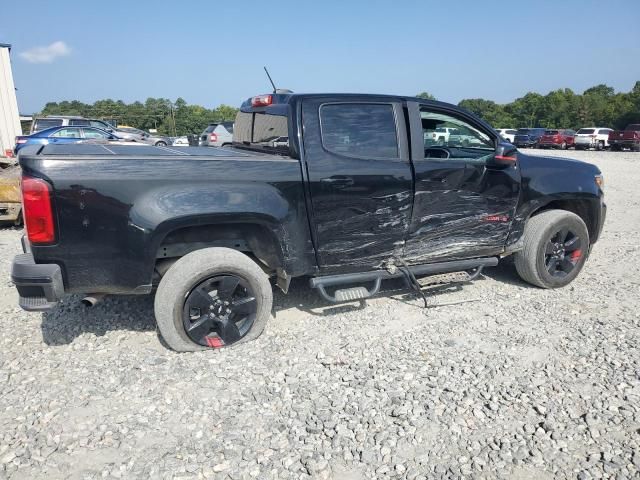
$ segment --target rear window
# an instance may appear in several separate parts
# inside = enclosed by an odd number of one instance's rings
[[[207,133],[212,133],[218,125],[219,124],[211,124],[204,130],[203,134]]]
[[[239,111],[234,124],[233,135],[233,139],[234,143],[241,143],[254,145],[262,147],[268,147],[285,148],[288,152],[288,147],[276,144],[280,137],[288,137],[288,119],[287,115],[273,114],[270,112],[245,112]]]
[[[320,107],[320,116],[323,146],[331,152],[343,155],[370,158],[392,159],[399,158],[395,119],[392,104],[359,104],[325,104]]]
[[[577,134],[592,134],[596,131],[593,129],[587,129],[583,128],[578,130]],[[600,132],[603,132],[601,129]]]
[[[548,135],[555,135],[559,133],[559,131],[557,130],[545,130],[545,134]]]
[[[525,129],[527,128],[523,129],[518,129],[516,134],[525,135],[529,133],[529,129]]]
[[[36,119],[33,131],[35,132],[54,127],[62,126],[64,120],[60,119]]]
[[[602,129],[598,130],[598,134],[607,134],[611,132],[613,130],[606,128],[608,129]]]
[[[233,122],[224,122],[222,125],[229,133],[233,134],[234,124]]]

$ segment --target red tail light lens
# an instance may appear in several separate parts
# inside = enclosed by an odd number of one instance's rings
[[[260,95],[252,98],[252,102],[251,102],[253,107],[262,106],[267,106],[272,104],[273,100],[273,96],[269,94],[264,94],[266,95]]]
[[[216,142],[217,140],[217,134],[213,133],[211,133],[210,136],[210,141],[212,142]]]
[[[54,222],[51,201],[51,188],[48,182],[41,179],[23,176],[21,184],[22,191],[23,211],[24,221],[30,243],[35,244],[41,244],[52,243],[55,238]]]

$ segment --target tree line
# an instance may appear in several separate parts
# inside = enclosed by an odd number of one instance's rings
[[[509,103],[499,104],[493,101],[479,98],[461,100],[458,105],[480,116],[496,128],[542,127],[549,128],[578,128],[591,126],[623,128],[630,123],[640,123],[640,81],[628,92],[615,92],[614,88],[602,84],[589,88],[580,95],[567,88],[552,91],[545,95],[531,92]],[[159,133],[172,136],[198,134],[204,130],[209,123],[235,119],[238,109],[224,104],[210,110],[198,105],[190,105],[180,97],[174,102],[164,98],[149,98],[143,103],[138,101],[128,104],[120,100],[105,99],[88,104],[77,101],[48,102],[40,115],[79,115],[89,118],[113,119],[120,125],[127,125],[145,130],[156,129]],[[422,92],[416,96],[427,99],[435,99],[428,92]]]
[[[128,104],[120,100],[116,101],[111,99],[99,100],[91,104],[74,101],[51,102],[46,104],[40,115],[77,115],[89,118],[94,118],[114,121],[119,125],[124,125],[146,130],[155,129],[161,134],[172,136],[179,136],[191,134],[198,134],[204,130],[209,123],[234,120],[238,109],[224,104],[212,109],[208,109],[198,105],[189,105],[184,99],[179,98],[174,102],[165,98],[149,98],[143,103],[139,101]]]
[[[614,88],[601,84],[587,89],[582,94],[578,94],[567,88],[552,91],[545,95],[531,92],[507,104],[499,104],[490,100],[480,99],[463,99],[458,105],[480,116],[496,128],[524,128],[528,127],[563,128],[577,129],[592,126],[622,129],[631,123],[640,123],[640,82],[639,80],[629,92],[615,92]],[[424,91],[423,96],[433,97]]]

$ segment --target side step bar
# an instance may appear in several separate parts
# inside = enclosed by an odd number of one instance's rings
[[[319,290],[320,294],[328,301],[334,303],[368,298],[378,293],[382,280],[406,277],[402,267],[397,267],[393,274],[386,270],[378,270],[363,272],[314,277],[310,279],[310,286]],[[498,262],[498,257],[490,257],[417,265],[408,267],[414,276],[418,277],[471,270],[496,266]],[[364,287],[356,287],[338,290],[334,296],[327,294],[326,287],[357,283],[374,282],[374,287],[370,291]]]

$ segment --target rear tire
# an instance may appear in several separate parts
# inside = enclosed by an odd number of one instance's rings
[[[192,252],[179,259],[163,276],[156,293],[154,307],[158,328],[165,342],[174,350],[181,352],[202,350],[243,343],[255,339],[262,333],[271,314],[272,302],[272,289],[267,275],[254,261],[242,253],[232,249],[215,247],[203,249]],[[197,342],[190,337],[195,335],[192,330],[188,334],[186,326],[192,309],[188,303],[204,283],[222,278],[237,278],[240,282],[229,296],[231,304],[246,305],[248,299],[254,306],[255,312],[238,321],[239,327],[235,323],[230,327],[235,330],[234,337],[227,336],[225,329],[230,326],[235,314],[224,313],[219,317],[209,311],[215,312],[217,308],[214,301],[218,297],[223,298],[221,287],[215,295],[205,294],[208,298],[204,303],[210,301],[214,304],[200,313],[199,307],[196,316],[205,320],[211,327],[202,332],[202,342]],[[240,299],[233,300],[233,292],[239,288]],[[192,326],[199,322],[196,318]],[[224,342],[225,338],[233,340]]]
[[[167,143],[163,141],[158,141],[155,145],[155,146],[162,147],[166,147],[167,145]]]
[[[575,279],[583,267],[589,252],[589,239],[588,230],[582,219],[574,213],[562,210],[548,210],[532,217],[526,223],[524,234],[524,248],[513,255],[517,272],[524,281],[542,288],[559,288],[565,286]],[[568,233],[565,237],[561,239],[563,231]]]
[[[567,143],[565,142],[563,142],[560,147],[561,150],[566,150],[567,148]]]
[[[596,149],[597,151],[601,151],[604,150],[605,146],[604,145],[604,141],[598,141],[596,145]]]

